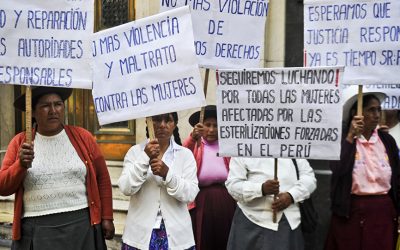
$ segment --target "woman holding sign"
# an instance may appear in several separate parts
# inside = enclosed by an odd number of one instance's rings
[[[385,98],[383,93],[365,93],[362,102],[362,116],[356,115],[357,97],[351,87],[343,91],[345,103],[343,110],[343,120],[346,127],[343,132],[340,160],[331,162],[332,175],[331,186],[331,205],[332,215],[330,228],[327,239],[325,249],[330,250],[343,250],[347,249],[358,250],[393,250],[395,246],[395,239],[397,228],[397,217],[400,206],[398,197],[399,159],[398,151],[395,140],[387,133],[376,129],[381,117],[381,101]]]
[[[105,161],[92,135],[83,128],[64,125],[64,101],[72,94],[72,89],[62,88],[32,87],[32,117],[35,122],[33,132],[34,143],[25,143],[26,136],[25,132],[16,135],[9,144],[0,172],[0,195],[8,195],[15,194],[12,249],[17,250],[46,249],[69,250],[73,249],[82,250],[91,250],[106,249],[103,236],[108,239],[113,238],[114,233],[111,182]],[[25,94],[14,101],[14,106],[25,112]]]
[[[217,114],[215,105],[209,105],[205,107],[204,123],[199,123],[200,117],[200,111],[193,113],[189,119],[189,123],[194,127],[192,132],[189,137],[185,140],[183,145],[191,150],[195,157],[197,164],[197,174],[199,181],[200,191],[196,198],[195,202],[189,206],[194,230],[197,250],[215,250],[226,249],[230,229],[234,212],[236,207],[236,203],[229,194],[224,184],[228,176],[229,164],[229,158],[221,157],[217,156],[219,149],[218,142]]]
[[[232,250],[252,249],[295,250],[304,250],[304,242],[302,232],[300,226],[301,221],[298,203],[308,198],[316,188],[316,181],[313,170],[306,159],[293,160],[289,159],[278,159],[278,180],[274,179],[274,158],[245,158],[233,157],[230,162],[230,169],[226,185],[229,192],[234,199],[238,201],[238,206],[235,212],[229,237],[227,249]],[[276,211],[276,223],[273,222],[273,212]],[[297,165],[299,178],[297,178],[296,164]],[[278,196],[274,201],[274,195]]]
[[[134,146],[128,151],[124,159],[123,170],[118,182],[120,190],[126,195],[131,197],[123,238],[122,250],[145,249],[194,249],[194,240],[190,216],[186,205],[194,200],[199,190],[196,174],[196,163],[191,151],[179,145],[180,141],[177,125],[178,121],[177,112],[152,117],[156,139],[150,140]]]

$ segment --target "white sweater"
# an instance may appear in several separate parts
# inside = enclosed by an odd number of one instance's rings
[[[162,160],[170,169],[164,182],[161,177],[153,175],[149,165],[149,158],[144,151],[145,143],[133,146],[127,153],[124,160],[124,165],[122,173],[118,181],[119,188],[124,194],[131,197],[123,237],[123,242],[131,246],[141,249],[148,249],[151,235],[153,227],[156,223],[157,213],[160,208],[168,235],[168,241],[170,249],[186,249],[195,245],[190,216],[186,204],[194,200],[199,190],[198,186],[196,162],[191,151],[178,145],[171,140],[170,146],[164,155]]]
[[[85,182],[86,170],[85,164],[83,163],[64,130],[58,134],[53,136],[44,136],[36,133],[34,144],[34,149],[35,157],[32,163],[32,167],[28,169],[27,174],[24,180],[24,193],[23,197],[24,211],[23,217],[39,216],[64,212],[79,210],[88,206]]]

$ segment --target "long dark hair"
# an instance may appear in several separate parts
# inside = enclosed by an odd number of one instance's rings
[[[181,139],[179,133],[179,129],[177,125],[178,123],[178,116],[177,112],[171,112],[173,113],[168,113],[160,115],[158,115],[162,117],[160,118],[164,120],[168,120],[170,119],[169,116],[171,115],[173,118],[175,125],[176,125],[174,130],[173,133],[174,140],[178,145],[182,145]],[[146,127],[146,137],[149,138],[149,134],[147,124]]]

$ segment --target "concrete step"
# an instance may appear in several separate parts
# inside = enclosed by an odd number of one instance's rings
[[[126,220],[127,211],[128,211],[130,197],[123,194],[119,189],[117,183],[122,171],[123,167],[123,161],[106,161],[111,180],[112,186],[113,199],[114,219],[115,233],[118,238],[122,236]]]
[[[122,236],[125,225],[127,212],[128,210],[130,197],[123,194],[120,190],[117,184],[119,178],[121,174],[123,167],[122,168],[123,161],[107,161],[108,170],[110,175],[112,185],[113,203],[113,207],[114,213],[113,211],[115,231],[116,237],[120,237]],[[120,244],[118,245],[120,249]]]
[[[121,174],[122,170],[122,166],[123,162],[121,161],[107,161],[108,170],[110,175],[112,186],[113,201],[114,200],[118,200],[129,201],[130,197],[128,196],[126,196],[119,190],[118,185],[118,180]]]
[[[106,162],[110,176],[112,182],[115,183],[117,182],[121,174],[123,166],[123,162],[121,161],[106,161]]]
[[[9,196],[0,196],[0,202],[3,201],[13,201],[14,199],[14,194],[13,194]]]
[[[122,167],[112,166],[111,168],[109,165],[108,169],[110,176],[111,182],[113,183],[117,183],[122,171]]]
[[[12,231],[11,227],[12,227],[11,223],[0,223],[0,250],[10,249],[12,240]]]
[[[113,211],[114,221],[115,231],[116,235],[120,236],[123,234],[123,230],[125,225],[127,212],[129,205],[129,201],[113,200],[113,205],[114,213]]]
[[[125,196],[120,190],[118,186],[113,184],[112,189],[113,200],[117,200],[128,201],[130,200],[130,197],[129,196]]]
[[[12,223],[13,218],[14,202],[14,195],[10,195],[12,196],[5,196],[7,197],[0,196],[0,223]]]

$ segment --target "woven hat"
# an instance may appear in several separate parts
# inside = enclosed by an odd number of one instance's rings
[[[63,101],[65,101],[71,94],[73,89],[71,88],[48,87],[37,87],[33,86],[35,87],[31,87],[32,99],[32,103],[33,103],[42,96],[48,94],[53,94],[51,93],[57,94],[60,96]],[[16,98],[14,102],[14,107],[22,111],[25,111],[26,107],[25,102],[25,93]]]
[[[208,105],[205,107],[204,120],[211,117],[217,118],[216,105]],[[192,127],[194,127],[198,122],[199,124],[200,115],[200,111],[198,111],[194,113],[189,117],[189,122]]]
[[[358,85],[351,85],[343,90],[342,92],[343,108],[343,112],[342,116],[343,122],[348,123],[349,114],[352,107],[357,101],[358,89]],[[363,89],[363,96],[369,95],[373,95],[377,97],[380,101],[381,104],[384,100],[386,96],[384,93],[380,92],[372,92],[374,91],[368,92],[367,90],[365,93]]]

